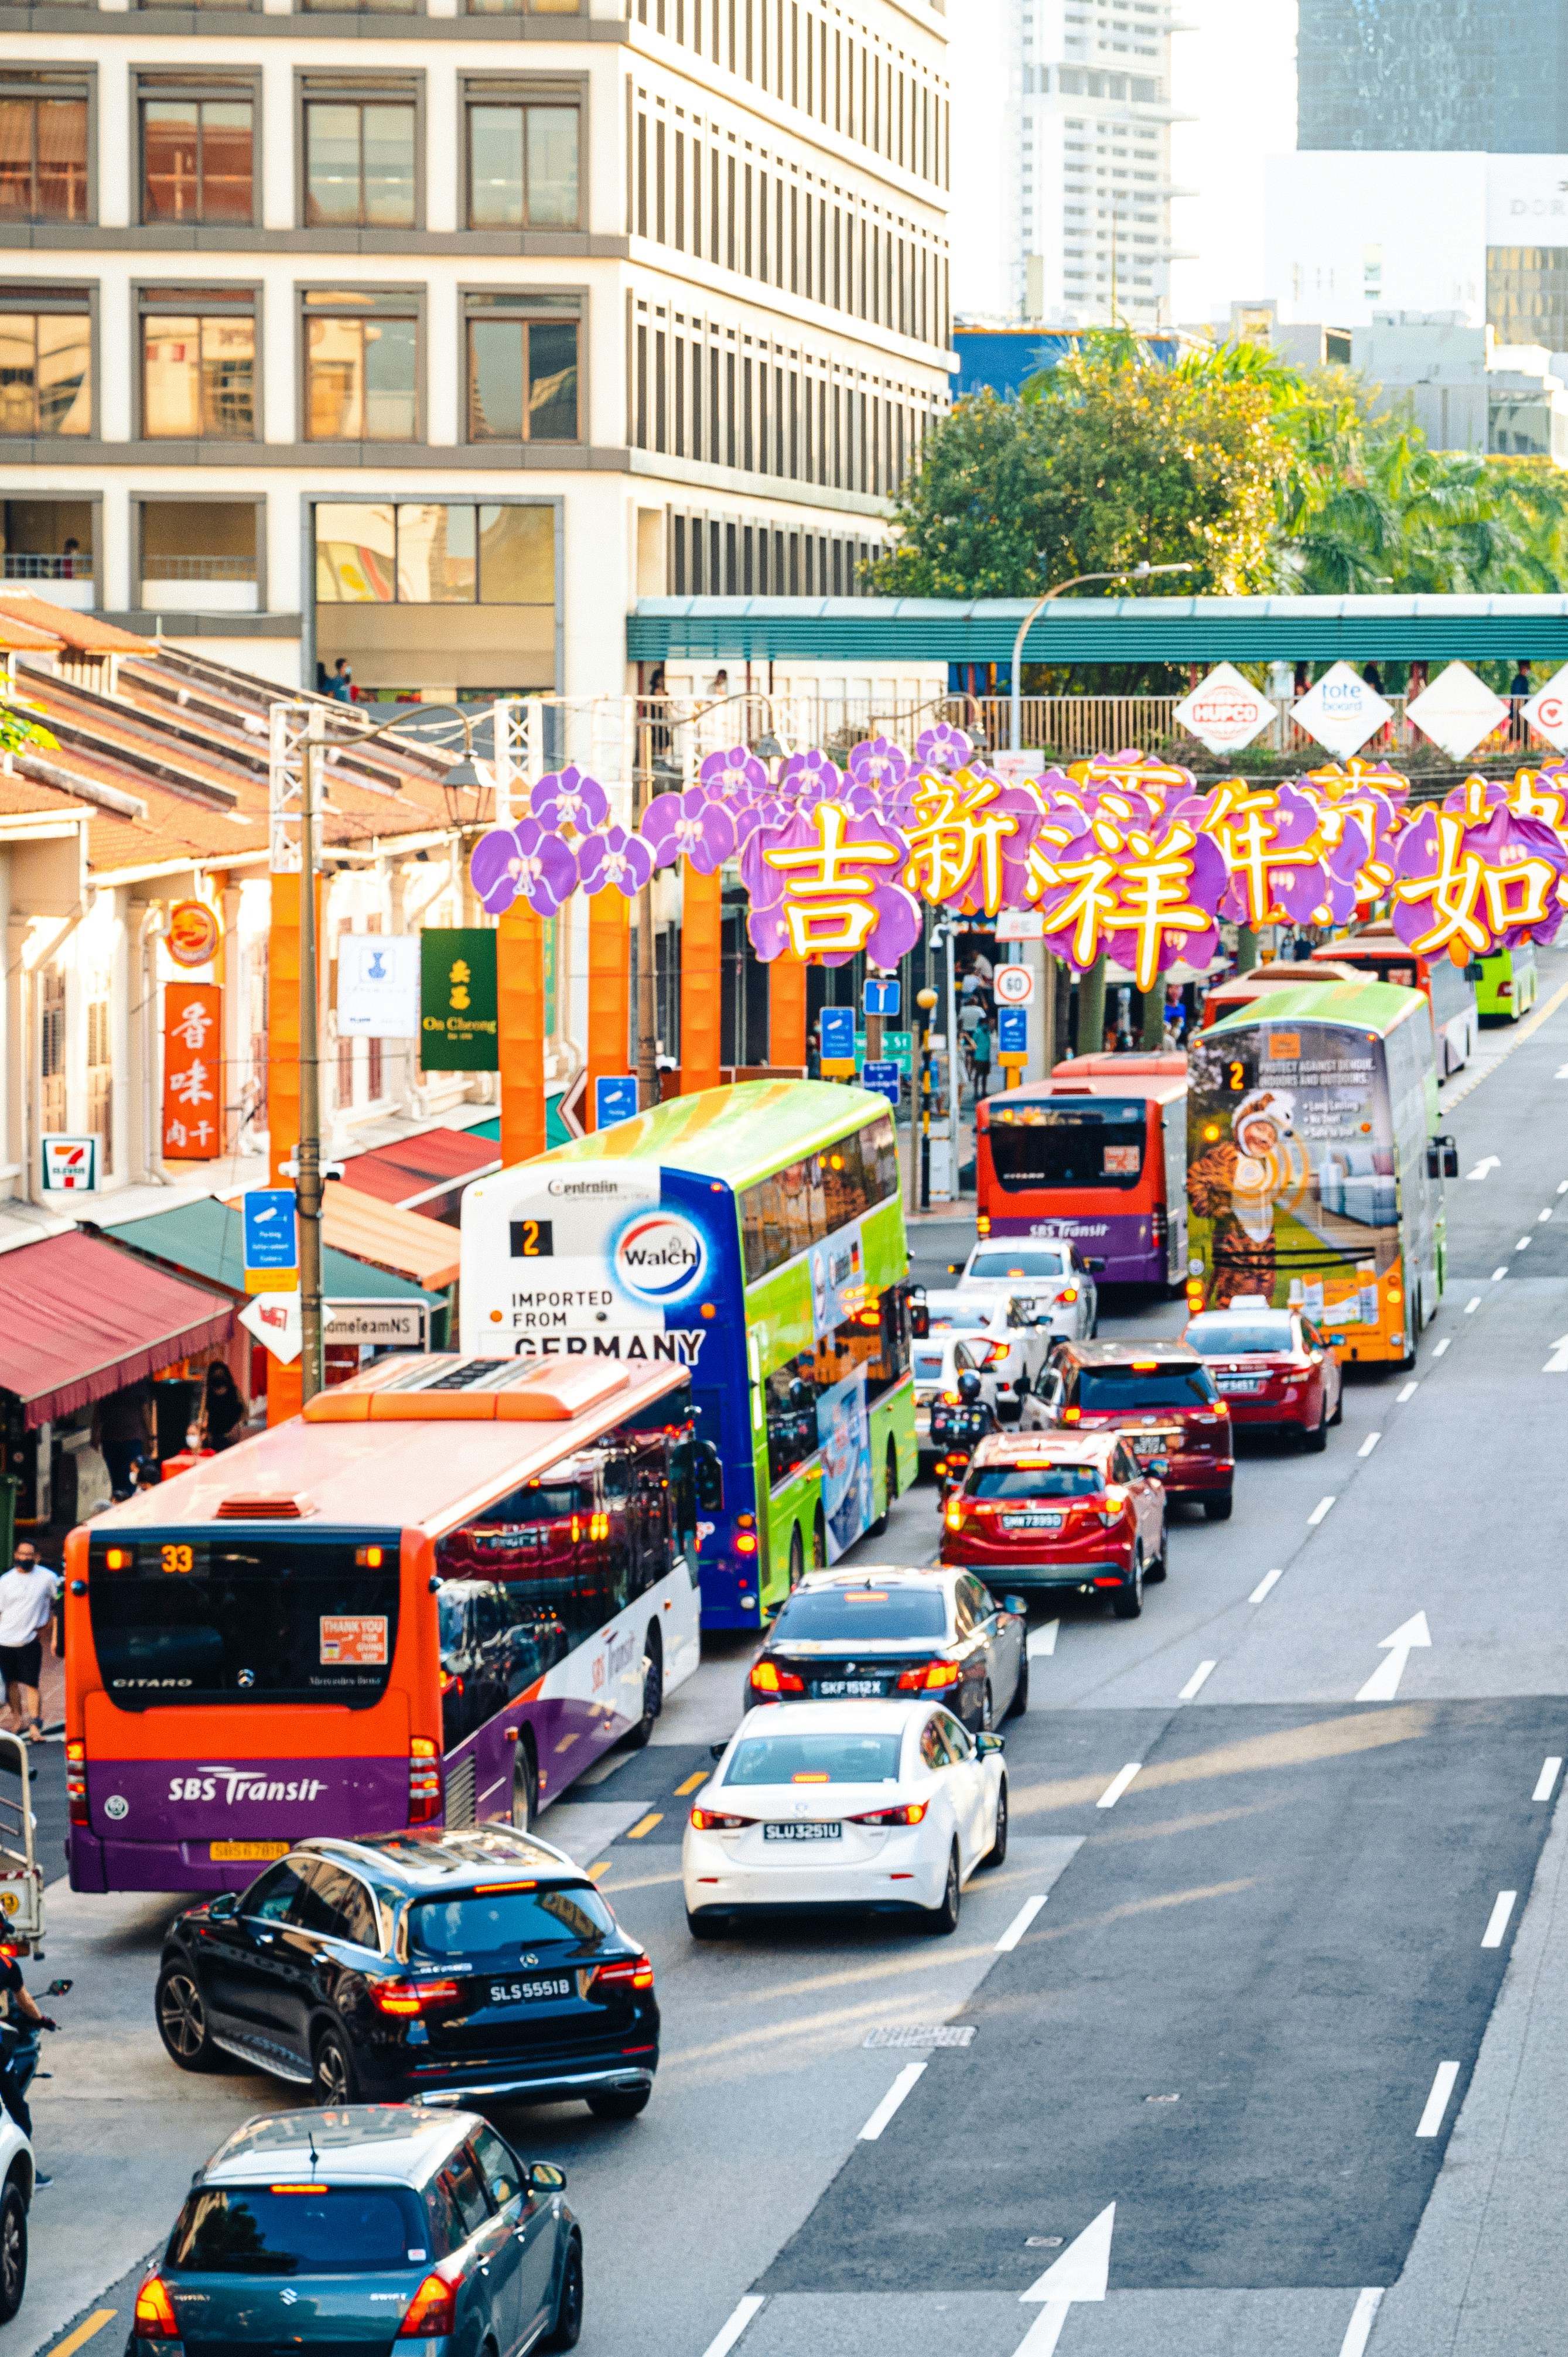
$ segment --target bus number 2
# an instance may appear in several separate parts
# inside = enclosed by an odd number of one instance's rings
[[[512,1257],[546,1257],[553,1254],[553,1222],[526,1219],[510,1222],[510,1254]]]

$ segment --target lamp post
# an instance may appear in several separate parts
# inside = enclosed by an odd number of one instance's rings
[[[1021,751],[1022,716],[1021,665],[1026,636],[1046,604],[1058,598],[1070,589],[1093,583],[1129,579],[1143,579],[1156,576],[1189,572],[1197,568],[1191,562],[1155,565],[1144,562],[1131,567],[1076,576],[1046,591],[1030,608],[1016,635],[1013,651],[1010,725],[1011,750]]]

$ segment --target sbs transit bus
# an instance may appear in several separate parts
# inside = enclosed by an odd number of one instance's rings
[[[1192,1045],[1187,1185],[1191,1256],[1187,1291],[1190,1311],[1226,1308],[1240,1296],[1261,1297],[1275,1308],[1298,1307],[1346,1360],[1409,1364],[1419,1331],[1436,1311],[1445,1277],[1445,1218],[1440,1176],[1455,1168],[1449,1142],[1433,1137],[1437,1099],[1431,1025],[1423,994],[1369,981],[1276,992],[1202,1033]]]
[[[303,1415],[221,1453],[71,1533],[66,1553],[68,1847],[72,1888],[91,1891],[238,1889],[306,1835],[351,1835],[503,1819],[521,1826],[618,1739],[646,1740],[664,1694],[697,1666],[696,1527],[719,1497],[714,1465],[693,1436],[683,1370],[464,1360],[446,1355],[389,1358],[309,1402]]]
[[[1478,1028],[1477,988],[1478,965],[1473,962],[1458,968],[1445,953],[1431,959],[1419,956],[1386,924],[1327,942],[1313,952],[1311,962],[1349,965],[1391,986],[1419,989],[1428,1001],[1434,1040],[1436,1075],[1439,1082],[1466,1064],[1475,1051]]]
[[[917,1472],[908,1300],[908,1257],[893,1119],[884,1098],[834,1082],[755,1082],[676,1099],[467,1188],[462,1212],[462,1334],[466,1351],[642,1366],[674,1363],[690,1371],[695,1430],[712,1445],[723,1470],[724,1512],[703,1519],[698,1535],[703,1626],[757,1629],[810,1566],[831,1563],[879,1520]]]
[[[1049,1080],[1024,1085],[981,1101],[977,1123],[977,1232],[981,1239],[1055,1238],[1072,1243],[1106,1284],[1180,1285],[1186,1267],[1187,1057],[1171,1053],[1144,1056],[1096,1055],[1058,1065]]]

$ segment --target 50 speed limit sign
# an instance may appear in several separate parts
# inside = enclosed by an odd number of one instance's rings
[[[1032,967],[1019,964],[999,966],[993,971],[993,986],[999,1005],[1018,1007],[1028,1006],[1033,1000],[1035,990],[1035,974]]]

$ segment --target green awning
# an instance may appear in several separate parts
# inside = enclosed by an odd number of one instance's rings
[[[241,1210],[208,1196],[187,1205],[118,1223],[99,1222],[102,1233],[148,1257],[242,1295],[244,1291],[243,1226]],[[435,1310],[447,1307],[446,1294],[426,1292],[410,1281],[329,1247],[323,1247],[323,1293],[328,1300],[422,1298]]]
[[[558,1091],[546,1095],[547,1148],[569,1143],[573,1135],[561,1118],[560,1107],[564,1092]],[[468,1126],[466,1134],[470,1136],[499,1142],[501,1133],[499,1116]]]

